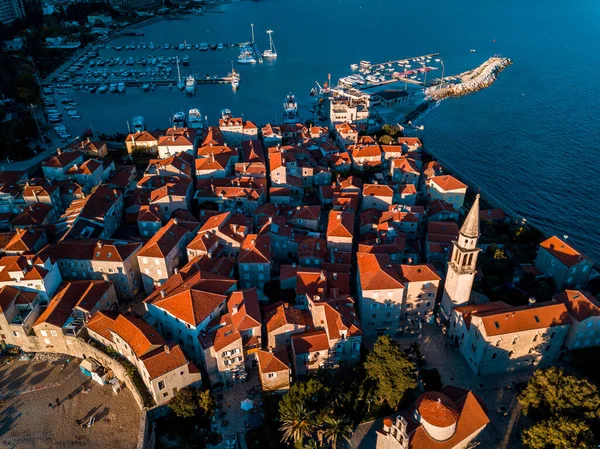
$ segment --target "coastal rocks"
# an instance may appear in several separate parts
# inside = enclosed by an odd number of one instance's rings
[[[468,75],[463,77],[463,82],[445,87],[440,88],[439,86],[433,87],[426,90],[426,94],[428,99],[435,101],[441,100],[448,97],[463,95],[480,90],[490,86],[494,83],[499,73],[513,62],[508,58],[492,57],[485,62],[479,67],[470,72]]]

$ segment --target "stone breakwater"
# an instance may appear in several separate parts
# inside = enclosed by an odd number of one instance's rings
[[[509,58],[497,57],[492,57],[475,69],[456,76],[455,78],[459,78],[461,82],[456,84],[448,84],[429,88],[425,92],[427,98],[434,101],[441,100],[448,97],[464,95],[473,92],[486,88],[494,83],[498,74],[513,62]]]

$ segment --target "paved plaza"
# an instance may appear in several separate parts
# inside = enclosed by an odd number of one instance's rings
[[[79,369],[80,360],[67,358],[54,362],[36,360],[30,361],[13,361],[9,364],[2,364],[8,359],[0,357],[0,397],[5,399],[0,411],[0,448],[34,449],[75,448],[98,449],[127,449],[136,447],[140,418],[139,408],[130,392],[126,389],[115,395],[110,387],[100,385],[81,373]],[[84,429],[77,421],[89,422],[92,417],[96,418],[94,425]]]

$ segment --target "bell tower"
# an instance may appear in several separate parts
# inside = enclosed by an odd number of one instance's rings
[[[446,320],[450,319],[453,308],[467,304],[470,298],[472,286],[476,270],[476,264],[479,251],[477,247],[477,242],[479,235],[479,209],[480,195],[478,194],[460,230],[457,241],[453,241],[453,248],[451,257],[449,261],[442,300],[441,307],[442,316]]]

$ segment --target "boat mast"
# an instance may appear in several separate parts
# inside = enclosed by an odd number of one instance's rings
[[[181,78],[179,64],[179,60],[177,56],[176,58],[177,63],[178,77],[178,82],[180,85],[181,81]]]
[[[252,43],[253,45],[255,41],[254,32],[254,25],[255,24],[251,23],[252,35]]]

